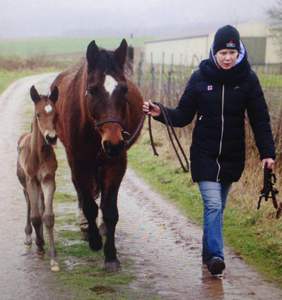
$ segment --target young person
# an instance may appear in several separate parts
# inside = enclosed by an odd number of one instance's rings
[[[247,59],[247,53],[236,28],[227,25],[217,30],[210,51],[209,59],[201,61],[198,70],[193,73],[188,82],[176,108],[166,108],[174,127],[182,127],[188,125],[197,115],[190,150],[191,171],[193,181],[198,183],[204,206],[203,221],[203,241],[202,257],[212,275],[221,274],[225,267],[223,248],[222,227],[222,218],[227,198],[232,182],[238,181],[243,171],[245,160],[245,136],[244,127],[246,110],[250,122],[263,167],[266,163],[269,169],[274,167],[275,152],[273,139],[271,131],[269,114],[262,89],[257,76],[251,67]],[[143,111],[147,114],[153,116],[156,121],[165,122],[159,108],[150,100],[143,104]]]

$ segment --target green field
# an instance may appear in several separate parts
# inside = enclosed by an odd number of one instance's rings
[[[82,37],[48,38],[41,38],[19,39],[10,39],[0,40],[0,56],[21,56],[19,57],[42,55],[51,55],[72,53],[79,52],[84,52],[91,41],[94,40],[98,46],[108,49],[113,49],[118,47],[123,38],[125,38],[129,44],[130,40],[130,36],[124,36],[99,37],[92,36],[90,37]],[[143,43],[148,40],[154,38],[154,36],[134,36],[132,43],[133,47],[142,47]]]

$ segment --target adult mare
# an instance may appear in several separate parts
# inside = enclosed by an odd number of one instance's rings
[[[110,272],[118,270],[120,266],[116,253],[115,240],[115,229],[119,217],[117,205],[117,200],[119,188],[127,167],[127,157],[126,152],[137,139],[143,122],[142,113],[143,99],[138,89],[127,76],[123,70],[127,55],[127,42],[123,39],[120,45],[114,52],[98,48],[94,40],[89,44],[84,58],[78,63],[58,75],[51,86],[58,86],[60,93],[56,105],[59,115],[57,125],[57,134],[65,148],[73,182],[78,196],[79,204],[88,222],[88,234],[90,248],[97,251],[103,247],[103,242],[96,223],[98,212],[98,206],[95,201],[100,196],[100,208],[103,214],[103,220],[106,227],[106,238],[104,248],[106,270]]]

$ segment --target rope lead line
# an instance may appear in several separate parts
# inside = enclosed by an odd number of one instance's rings
[[[177,157],[181,166],[184,171],[185,172],[189,172],[189,163],[186,155],[182,147],[173,127],[171,120],[164,106],[159,102],[152,102],[156,105],[158,105],[164,118],[165,122],[170,141],[171,142]],[[151,116],[149,115],[148,123],[149,127],[149,131],[151,143],[154,154],[154,155],[159,156],[156,150],[153,138],[151,126]],[[186,164],[186,168],[183,162],[176,147],[175,142],[175,140],[181,152]]]

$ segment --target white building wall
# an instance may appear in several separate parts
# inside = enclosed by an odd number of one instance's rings
[[[194,66],[198,65],[198,61],[208,58],[209,54],[209,50],[215,34],[215,31],[204,36],[192,37],[177,39],[164,40],[147,42],[144,47],[144,58],[146,63],[151,63],[151,54],[152,52],[153,64],[162,64],[163,58],[163,52],[164,54],[164,62],[167,66],[172,63],[172,53],[173,55],[173,65],[184,64],[190,66]],[[272,64],[281,63],[282,59],[278,52],[279,49],[275,42],[274,38],[272,38],[267,24],[256,21],[250,21],[250,22],[239,24],[236,27],[240,33],[241,37],[267,37],[266,46],[265,63]]]
[[[273,64],[282,63],[282,57],[280,53],[279,55],[279,52],[281,53],[281,50],[279,51],[279,48],[275,41],[276,40],[272,37],[268,37],[266,41],[266,52],[265,63],[268,64]]]
[[[145,53],[144,58],[146,63],[151,63],[152,60],[154,64],[161,64],[164,62],[167,66],[173,62],[174,65],[185,64],[185,65],[198,64],[198,60],[200,61],[208,56],[208,40],[207,36],[203,36],[205,37],[201,37],[182,39],[170,40],[153,42],[149,42],[145,43]]]

